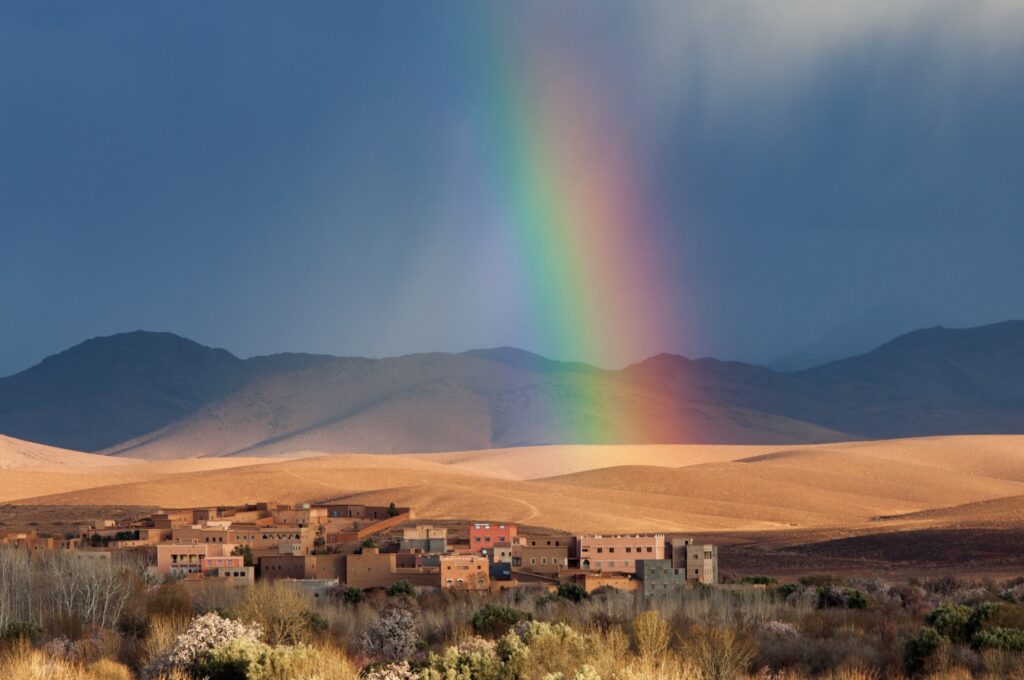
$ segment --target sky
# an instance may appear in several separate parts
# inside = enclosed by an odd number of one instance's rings
[[[89,337],[139,329],[170,331],[245,356],[285,351],[377,356],[510,345],[555,357],[619,367],[659,352],[766,362],[853,323],[966,326],[1024,316],[1024,4],[1013,0],[947,1],[586,2],[142,3],[4,2],[0,14],[0,375],[11,374]],[[548,210],[517,210],[538,192]],[[609,231],[590,239],[592,219]]]

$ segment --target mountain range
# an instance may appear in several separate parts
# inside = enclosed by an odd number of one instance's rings
[[[244,359],[172,334],[139,331],[88,340],[9,377],[0,378],[0,434],[58,447],[142,458],[281,454],[299,451],[348,452],[396,452],[462,450],[558,443],[800,443],[966,433],[1024,433],[1024,320],[965,329],[931,328],[904,334],[864,354],[788,374],[751,364],[661,354],[620,370],[606,370],[580,363],[558,362],[514,348],[476,350],[459,354],[434,353],[375,359],[303,354],[280,354]]]

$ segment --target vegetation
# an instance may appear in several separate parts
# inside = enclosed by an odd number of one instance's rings
[[[555,595],[540,587],[485,594],[397,589],[397,598],[382,590],[339,590],[336,598],[313,599],[283,582],[262,582],[246,590],[215,583],[148,583],[140,565],[129,560],[69,562],[56,555],[31,565],[19,551],[0,549],[0,678],[74,680],[349,680],[451,679],[456,680],[803,680],[891,680],[895,679],[966,680],[1024,679],[1024,582],[970,582],[948,579],[892,584],[876,579],[839,579],[815,576],[798,583],[733,590],[711,587],[683,590],[655,598],[608,589],[588,595],[565,586]]]

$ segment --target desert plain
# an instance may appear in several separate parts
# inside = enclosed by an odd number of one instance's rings
[[[279,457],[205,457],[152,460],[81,453],[0,436],[0,521],[6,527],[29,526],[56,533],[74,529],[77,521],[105,516],[124,517],[156,508],[233,504],[256,500],[295,502],[339,500],[412,506],[418,519],[458,524],[474,520],[501,521],[571,533],[659,532],[690,535],[719,544],[722,574],[787,576],[814,572],[916,574],[1019,575],[1024,568],[1024,435],[965,435],[807,445],[562,445],[419,454],[377,454],[298,451]]]

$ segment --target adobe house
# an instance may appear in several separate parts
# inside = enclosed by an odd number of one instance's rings
[[[677,591],[685,587],[687,582],[686,570],[682,568],[673,568],[671,559],[636,560],[636,577],[641,583],[643,596],[662,595]]]
[[[376,520],[384,520],[396,515],[408,514],[410,519],[414,517],[412,509],[407,507],[396,507],[392,509],[388,506],[370,506],[359,504],[319,504],[313,507],[325,509],[329,518],[356,518]]]
[[[511,545],[515,543],[517,538],[517,526],[512,524],[473,523],[469,529],[469,535],[470,549],[476,552],[498,545]]]
[[[447,552],[448,548],[447,535],[447,529],[443,527],[438,527],[431,525],[419,525],[403,529],[403,534],[400,544],[400,551],[416,551],[426,554],[434,554]]]
[[[272,510],[272,516],[276,525],[298,527],[315,527],[328,521],[328,509],[324,507],[312,507],[307,504],[303,504],[295,508],[281,508]]]
[[[439,584],[442,590],[488,590],[490,586],[490,568],[488,559],[482,556],[474,555],[447,554],[440,557],[440,563]]]
[[[576,538],[579,551],[579,569],[586,571],[611,571],[628,574],[635,573],[636,559],[664,559],[666,542],[664,534],[653,534],[649,535],[617,535],[613,536],[593,535],[584,535]]]
[[[261,579],[318,579],[343,581],[346,577],[346,555],[330,554],[326,555],[281,555],[261,557],[259,561],[259,574]]]
[[[241,568],[245,566],[243,557],[231,554],[237,545],[231,544],[161,544],[156,546],[157,556],[156,570],[164,576],[185,577],[199,575],[206,576],[221,568]]]
[[[561,570],[569,567],[576,539],[570,536],[550,535],[532,535],[520,537],[518,543],[512,547],[512,564],[514,568],[535,573],[555,575]]]

